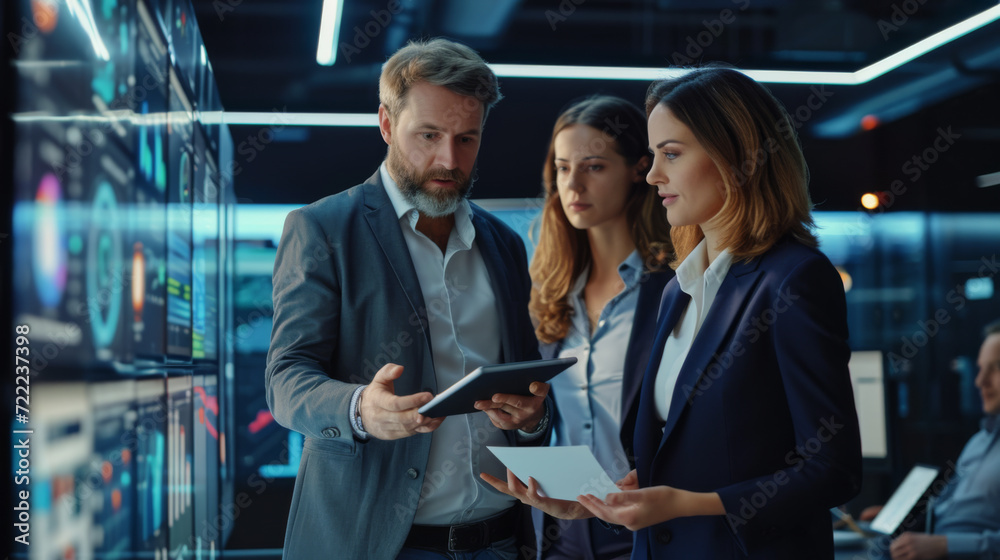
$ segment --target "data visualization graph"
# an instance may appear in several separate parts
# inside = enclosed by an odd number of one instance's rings
[[[233,391],[232,307],[225,295],[233,265],[231,207],[236,204],[231,177],[220,178],[219,162],[232,162],[231,133],[216,115],[223,110],[191,0],[17,0],[3,3],[0,25],[9,48],[0,50],[7,94],[0,97],[0,110],[10,118],[0,130],[1,207],[11,209],[0,235],[0,250],[10,282],[0,282],[3,319],[23,329],[32,389],[30,407],[25,393],[23,422],[31,434],[31,478],[11,489],[31,491],[31,546],[14,545],[10,557],[20,560],[214,558],[232,527],[218,527],[222,500],[233,500],[233,461],[225,456],[233,406],[219,402]]]

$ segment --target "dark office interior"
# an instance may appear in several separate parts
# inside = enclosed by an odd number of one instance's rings
[[[915,464],[948,465],[979,426],[983,407],[973,382],[983,326],[1000,317],[1000,5],[988,0],[495,0],[342,0],[333,52],[317,52],[324,0],[5,0],[0,13],[4,121],[0,134],[2,309],[9,354],[26,345],[32,352],[23,384],[11,370],[4,385],[5,428],[10,435],[11,470],[0,492],[14,521],[4,525],[11,558],[279,558],[304,436],[276,424],[265,400],[264,372],[273,315],[271,274],[285,216],[293,209],[346,190],[373,175],[387,150],[375,125],[381,64],[410,39],[441,36],[467,44],[496,69],[503,97],[486,122],[472,198],[522,234],[530,255],[542,193],[542,169],[554,119],[570,101],[595,93],[619,95],[641,106],[649,83],[663,72],[714,63],[742,70],[767,86],[790,113],[808,164],[819,247],[840,270],[846,293],[854,388],[862,429],[864,476],[861,493],[844,508],[856,517],[867,505],[884,503]],[[17,442],[30,435],[30,475],[19,483]],[[30,504],[30,546],[18,542],[18,504]],[[30,385],[30,401],[16,401],[18,385]]]

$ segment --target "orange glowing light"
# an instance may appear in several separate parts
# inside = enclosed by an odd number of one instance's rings
[[[861,122],[861,128],[866,131],[872,130],[879,126],[880,122],[878,118],[875,115],[869,114],[862,117]]]
[[[145,259],[143,251],[143,246],[141,242],[136,242],[134,246],[132,270],[132,304],[136,319],[136,322],[141,322],[142,312],[144,306],[145,290]]]
[[[108,460],[102,463],[101,471],[102,477],[105,483],[110,482],[113,474],[113,466]]]
[[[32,0],[31,7],[33,20],[35,24],[41,32],[48,34],[55,30],[57,25],[59,12],[57,3],[51,0]]]
[[[873,210],[879,206],[879,200],[878,196],[872,193],[865,193],[861,198],[861,203],[864,208],[871,210]]]
[[[845,270],[838,265],[836,268],[841,278],[842,282],[844,286],[845,293],[850,291],[853,286],[853,280],[850,274]]]
[[[121,506],[122,500],[121,489],[114,489],[112,492],[111,499],[113,511],[117,512]]]

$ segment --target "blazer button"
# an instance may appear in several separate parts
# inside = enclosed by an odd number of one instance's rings
[[[416,479],[418,475],[418,473],[417,469],[413,468],[409,468],[406,472],[407,476],[412,479]]]
[[[656,534],[656,540],[661,544],[665,545],[670,543],[672,539],[672,532],[668,529],[659,529]]]
[[[340,430],[335,427],[330,427],[322,430],[322,435],[327,438],[335,438],[340,436]]]

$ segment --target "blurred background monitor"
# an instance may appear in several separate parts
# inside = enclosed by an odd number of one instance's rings
[[[852,353],[849,366],[861,432],[862,448],[862,456],[866,459],[887,459],[889,454],[888,435],[883,372],[883,353],[879,351],[857,351]]]

